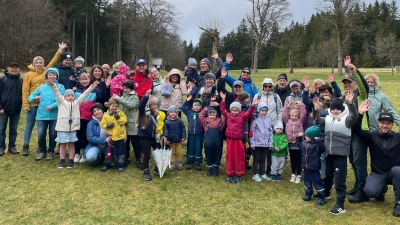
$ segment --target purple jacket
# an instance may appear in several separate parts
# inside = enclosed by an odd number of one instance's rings
[[[305,119],[309,117],[307,117],[307,112],[304,105],[301,105],[299,109],[300,113],[299,119],[296,121],[291,120],[289,112],[291,110],[289,106],[285,106],[282,113],[282,119],[285,124],[286,124],[285,131],[287,138],[288,143],[296,143],[296,137],[300,132],[304,132],[303,125],[305,123]]]
[[[259,112],[258,117],[254,120],[253,121],[251,125],[251,131],[253,135],[250,135],[250,141],[251,147],[273,147],[273,132],[271,124],[271,120],[267,117],[265,117],[261,116]],[[257,107],[258,112],[262,108],[266,106],[266,104],[262,102],[260,102]]]

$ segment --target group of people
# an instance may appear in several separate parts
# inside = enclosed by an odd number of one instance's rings
[[[218,67],[211,72],[211,61],[207,58],[201,59],[198,73],[195,58],[189,58],[184,72],[174,68],[162,79],[157,68],[148,69],[146,59],[137,59],[134,71],[123,62],[115,62],[113,75],[108,64],[93,66],[88,74],[84,67],[84,60],[81,56],[74,59],[71,53],[63,51],[68,45],[62,43],[47,67],[42,57],[36,56],[28,67],[29,71],[22,78],[19,72],[19,64],[11,61],[0,81],[0,157],[5,151],[6,128],[9,122],[9,134],[8,153],[19,154],[16,148],[17,130],[21,109],[26,111],[26,124],[24,135],[22,155],[27,156],[33,127],[37,122],[38,140],[38,161],[43,159],[54,160],[54,154],[60,154],[59,168],[72,168],[76,162],[91,162],[102,165],[103,172],[116,166],[121,173],[130,163],[130,150],[132,145],[137,167],[143,170],[143,180],[152,181],[149,162],[152,150],[166,146],[172,150],[169,168],[180,170],[187,163],[186,170],[202,170],[203,148],[206,159],[207,176],[219,176],[224,140],[226,141],[226,181],[233,184],[241,182],[246,169],[253,169],[253,179],[257,182],[264,180],[281,181],[285,162],[290,155],[291,173],[289,181],[298,184],[304,179],[305,194],[303,200],[308,201],[315,197],[319,206],[330,200],[333,183],[337,194],[336,202],[330,213],[340,214],[345,212],[344,201],[348,193],[350,203],[359,203],[374,198],[378,201],[384,201],[388,183],[393,185],[395,193],[394,216],[400,216],[400,150],[400,134],[392,131],[393,122],[400,126],[400,119],[387,97],[381,92],[378,75],[370,74],[364,77],[347,56],[344,61],[346,72],[342,80],[344,91],[343,95],[332,74],[328,75],[329,84],[320,78],[312,82],[306,77],[289,81],[285,73],[279,75],[275,86],[272,78],[263,79],[260,93],[251,76],[251,70],[245,67],[236,79],[228,74],[233,57],[229,52],[224,62],[214,50],[212,56]],[[355,177],[354,187],[346,191],[347,156],[353,166]],[[370,148],[371,174],[367,176],[367,148]],[[187,161],[183,160],[182,143],[187,140]],[[187,128],[181,118],[181,112],[187,116]],[[156,165],[152,172],[160,173]],[[65,160],[67,147],[69,160]],[[249,163],[252,155],[253,161],[252,168]],[[318,193],[313,196],[313,186]],[[56,152],[56,141],[60,145]],[[227,83],[232,91],[226,90]]]

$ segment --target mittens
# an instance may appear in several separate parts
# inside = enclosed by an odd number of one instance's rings
[[[108,129],[110,129],[114,127],[114,122],[110,122],[112,123],[108,123],[106,127]]]
[[[115,118],[116,119],[118,120],[120,117],[120,116],[116,111],[113,115]]]

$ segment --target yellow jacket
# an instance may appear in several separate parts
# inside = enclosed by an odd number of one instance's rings
[[[111,137],[113,141],[116,141],[124,139],[127,137],[126,128],[125,124],[127,123],[127,117],[124,113],[124,112],[118,109],[117,112],[120,116],[121,117],[117,120],[113,115],[109,113],[109,111],[103,115],[103,117],[101,121],[101,127],[106,130],[107,130],[107,135]],[[114,127],[109,129],[108,130],[106,125],[110,123],[114,123]]]
[[[30,103],[28,100],[29,95],[33,93],[39,85],[44,84],[45,82],[45,73],[47,69],[51,67],[55,67],[60,59],[61,55],[61,54],[60,50],[57,50],[57,51],[50,62],[49,63],[45,68],[34,68],[32,64],[28,66],[29,70],[23,77],[22,98],[23,104],[22,106],[24,110],[28,110],[32,106],[38,106],[39,102],[34,102]]]
[[[163,111],[159,111],[158,114],[157,120],[157,124],[156,133],[158,133],[162,135],[163,135],[163,131],[164,123],[166,116],[166,115]]]

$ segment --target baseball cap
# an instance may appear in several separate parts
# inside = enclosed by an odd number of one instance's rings
[[[136,62],[136,66],[137,65],[141,63],[145,64],[146,65],[147,65],[146,60],[142,59],[138,59]]]
[[[19,68],[19,64],[17,62],[13,61],[14,62],[10,62],[8,66],[9,67],[14,66],[18,66]]]
[[[379,115],[378,121],[384,120],[388,120],[392,122],[394,121],[393,115],[391,113],[387,112],[383,112],[379,114]]]
[[[345,74],[343,77],[342,82],[346,80],[350,80],[348,81],[354,82],[355,81],[354,76],[349,74]]]

